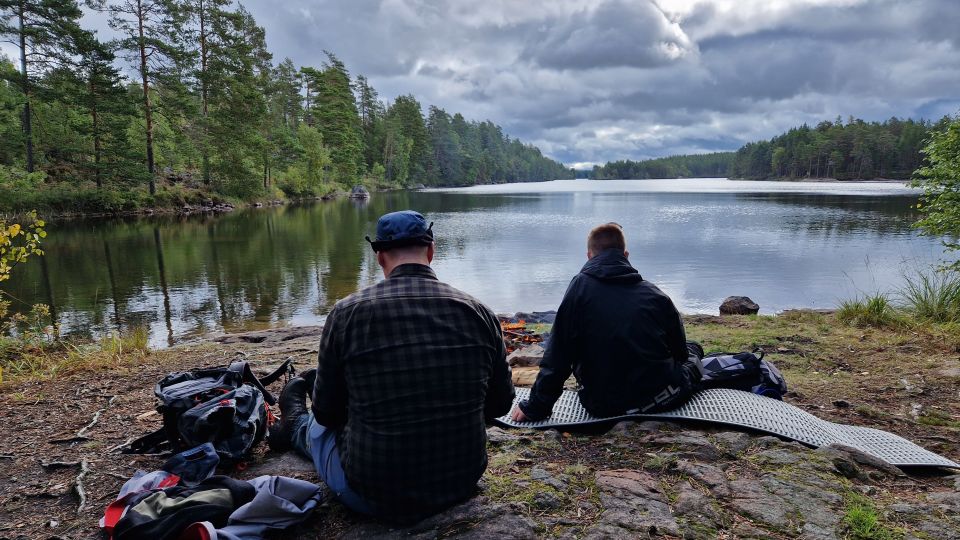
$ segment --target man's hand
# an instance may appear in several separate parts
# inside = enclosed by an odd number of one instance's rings
[[[516,422],[525,422],[529,421],[529,420],[518,406],[515,406],[511,414],[512,420]]]

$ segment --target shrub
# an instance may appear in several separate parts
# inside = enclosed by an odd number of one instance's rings
[[[925,217],[915,224],[927,235],[946,237],[943,242],[948,251],[960,249],[960,184],[960,117],[955,117],[943,131],[932,131],[927,145],[922,151],[925,156],[925,165],[915,171],[913,186],[923,188],[924,192],[918,207]],[[960,259],[950,265],[955,270],[960,270]]]

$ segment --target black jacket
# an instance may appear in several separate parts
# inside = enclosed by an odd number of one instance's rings
[[[622,250],[612,249],[598,254],[587,262],[571,282],[561,303],[530,399],[520,403],[520,408],[530,420],[539,420],[549,416],[567,378],[573,373],[580,385],[579,398],[588,412],[596,416],[615,416],[634,409],[651,410],[651,405],[666,388],[668,395],[679,389],[686,397],[692,389],[691,377],[699,377],[699,372],[685,367],[688,355],[682,319],[669,297],[652,284],[644,280],[630,264]]]

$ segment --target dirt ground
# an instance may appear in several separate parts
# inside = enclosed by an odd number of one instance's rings
[[[0,418],[7,431],[0,441],[0,538],[89,538],[98,536],[97,521],[106,505],[114,499],[123,483],[135,470],[156,470],[164,457],[123,455],[115,452],[125,441],[158,428],[161,420],[154,412],[153,384],[170,371],[225,364],[238,357],[246,358],[258,372],[265,373],[289,357],[300,370],[314,366],[319,327],[302,327],[227,336],[223,340],[187,344],[89,372],[76,372],[51,379],[7,382],[0,386]],[[784,400],[827,420],[889,430],[960,463],[960,342],[957,337],[931,330],[850,328],[837,323],[831,314],[801,312],[772,317],[687,317],[688,338],[700,341],[708,352],[760,349],[784,372],[791,390]],[[244,471],[224,471],[244,479],[264,472],[317,480],[306,462],[270,453],[263,443]],[[601,438],[564,435],[562,463],[571,466],[610,463],[611,456]],[[332,537],[358,522],[336,503],[327,503],[298,534],[300,538]],[[953,480],[943,475],[913,475],[897,479],[895,495],[906,498],[935,489],[953,489]],[[519,471],[525,458],[505,464],[493,460],[484,482],[495,486]],[[512,498],[491,488],[487,496]],[[82,505],[77,485],[81,485],[85,500]],[[596,518],[577,514],[572,520]],[[281,381],[270,389],[279,394]]]

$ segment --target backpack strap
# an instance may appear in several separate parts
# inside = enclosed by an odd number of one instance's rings
[[[247,361],[237,361],[230,364],[228,370],[239,373],[243,382],[248,383],[257,388],[262,393],[267,404],[272,405],[276,405],[276,398],[264,387],[279,379],[285,373],[293,373],[292,359],[287,358],[275,371],[261,378],[256,377]]]
[[[172,444],[168,436],[168,432],[166,424],[155,431],[147,434],[129,443],[126,447],[121,449],[121,454],[137,454],[158,453],[163,451],[168,444]]]
[[[278,380],[281,376],[287,373],[293,375],[296,371],[292,364],[293,364],[292,358],[288,358],[276,369],[271,373],[259,378],[262,385],[267,386]]]

